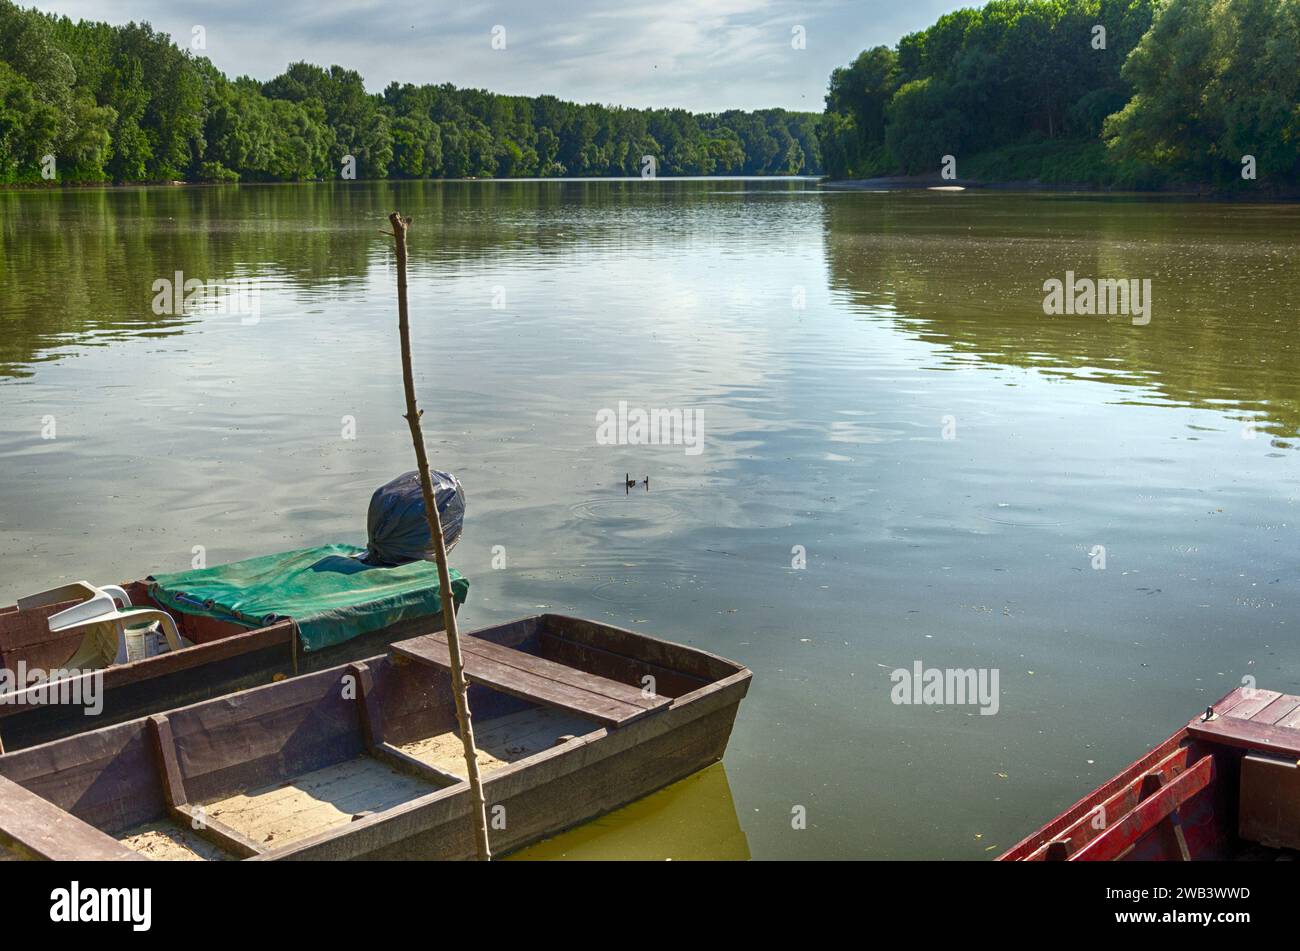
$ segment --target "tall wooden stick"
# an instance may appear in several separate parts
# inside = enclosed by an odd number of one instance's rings
[[[420,420],[423,412],[417,408],[414,382],[408,317],[406,232],[411,220],[394,211],[390,216],[396,246],[399,323],[407,419],[415,449],[426,515],[432,537],[438,572],[454,700],[462,740],[471,795],[471,820],[473,824],[479,860],[486,861],[491,859],[484,795],[480,778],[470,710],[468,704],[454,601],[440,516],[436,505]]]

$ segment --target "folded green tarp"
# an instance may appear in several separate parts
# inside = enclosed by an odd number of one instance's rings
[[[153,576],[150,594],[159,604],[182,613],[234,621],[249,627],[261,627],[287,617],[297,622],[302,650],[312,652],[409,618],[439,615],[442,609],[436,563],[421,560],[394,567],[372,567],[353,557],[365,550],[349,545],[335,544],[254,558],[209,568]],[[456,605],[463,604],[470,584],[458,571],[450,571]]]

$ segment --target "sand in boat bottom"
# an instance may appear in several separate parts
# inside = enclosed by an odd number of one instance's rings
[[[398,772],[365,754],[342,763],[307,773],[287,782],[253,790],[204,804],[207,815],[242,834],[261,847],[271,850],[329,829],[348,824],[363,813],[379,812],[434,791],[437,787],[416,777]]]
[[[597,724],[580,716],[547,708],[532,708],[473,725],[481,775],[554,746],[559,737],[566,735],[580,736],[597,729]],[[452,731],[404,744],[399,748],[405,753],[445,772],[465,777],[465,760],[462,742],[458,732]]]
[[[153,860],[214,861],[235,858],[194,831],[170,820],[162,819],[136,827],[116,836],[122,844]]]
[[[420,778],[397,771],[368,754],[282,782],[203,804],[204,813],[269,850],[348,824],[361,814],[380,812],[436,790],[437,786]],[[552,747],[562,735],[580,736],[597,728],[593,722],[579,716],[542,708],[534,708],[475,724],[481,769],[486,772]],[[155,859],[208,860],[233,857],[179,823],[161,820],[124,832],[118,839],[134,850]],[[402,745],[403,751],[450,774],[464,775],[464,758],[459,734],[449,732]]]
[[[151,859],[164,860],[220,860],[234,858],[194,832],[166,819],[162,819],[136,827],[116,836],[119,842]],[[0,861],[23,861],[24,857],[6,848],[0,847]]]

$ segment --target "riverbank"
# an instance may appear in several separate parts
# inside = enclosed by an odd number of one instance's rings
[[[190,182],[178,180],[159,180],[157,181],[125,182],[97,181],[44,181],[0,183],[0,191],[48,191],[72,189],[87,189],[108,188],[112,189],[174,187],[187,187],[223,184],[214,182]]]
[[[863,179],[823,180],[818,185],[829,190],[866,191],[929,190],[956,191],[974,189],[1018,191],[1087,192],[1131,192],[1135,189],[1089,182],[1061,182],[1036,180],[990,181],[966,178],[946,179],[935,175],[907,175],[882,176]],[[1195,189],[1179,193],[1185,195],[1197,195]]]
[[[976,179],[945,179],[937,175],[883,176],[863,179],[823,180],[817,183],[820,188],[836,191],[861,191],[870,192],[920,190],[947,191],[983,190],[1015,192],[1092,193],[1117,195],[1130,194],[1148,197],[1194,198],[1237,201],[1300,201],[1300,188],[1272,188],[1262,184],[1255,190],[1236,188],[1229,190],[1209,185],[1170,184],[1153,188],[1145,188],[1088,182],[1026,180],[992,181]]]
[[[1029,192],[1126,194],[1247,201],[1290,201],[1300,199],[1300,183],[1271,181],[1268,169],[1261,168],[1257,180],[1186,181],[1154,167],[1115,158],[1100,140],[1060,139],[1025,142],[957,155],[954,170],[961,177],[943,180],[937,156],[932,170],[916,175],[889,174],[896,165],[888,155],[877,155],[875,161],[858,169],[859,177],[823,180],[822,187],[841,190],[881,191],[905,189],[952,188]]]
[[[1192,198],[1239,201],[1300,201],[1300,189],[1292,187],[1276,188],[1264,183],[1253,183],[1228,189],[1208,184],[1165,183],[1145,186],[1123,183],[1079,180],[970,178],[944,179],[938,172],[918,175],[888,175],[857,179],[816,179],[812,176],[659,176],[650,181],[699,181],[718,180],[776,181],[787,179],[814,181],[818,188],[834,191],[860,191],[867,192],[925,190],[954,192],[981,190],[1027,193],[1037,192],[1068,193],[1127,194],[1149,197]],[[638,176],[602,176],[598,177],[499,178],[477,177],[416,179],[396,178],[322,182],[318,180],[227,182],[168,180],[136,182],[32,182],[0,184],[0,191],[82,190],[97,189],[206,188],[228,185],[291,186],[330,184],[358,185],[368,183],[460,182],[501,183],[642,181]]]
[[[36,182],[0,183],[0,191],[53,191],[75,189],[188,188],[221,187],[233,185],[252,186],[298,186],[326,184],[352,186],[381,183],[400,184],[457,182],[462,183],[518,183],[678,182],[715,181],[774,182],[820,182],[821,175],[751,175],[727,174],[703,176],[675,176],[661,175],[646,179],[636,175],[624,176],[586,176],[510,177],[468,176],[464,177],[301,180],[297,181],[255,181],[231,182],[167,180],[132,182]]]

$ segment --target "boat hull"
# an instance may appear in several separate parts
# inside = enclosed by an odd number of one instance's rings
[[[441,634],[426,633],[391,645],[387,654],[231,694],[0,756],[0,782],[8,782],[12,824],[0,817],[0,843],[21,855],[57,858],[120,857],[280,860],[461,859],[475,856],[470,795]],[[697,649],[581,619],[544,615],[476,631],[461,638],[494,854],[504,854],[563,831],[689,776],[721,759],[752,674],[746,667]],[[58,811],[61,840],[50,843],[40,833],[50,809]]]
[[[519,765],[486,776],[482,785],[490,819],[498,806],[504,821],[490,832],[494,854],[502,855],[560,833],[648,795],[721,760],[750,678],[747,674],[708,696],[689,698],[664,713],[614,730],[600,730],[583,737],[574,748],[559,749],[544,762]],[[468,786],[443,800],[414,806],[400,815],[358,821],[345,837],[328,837],[264,856],[267,860],[340,859],[387,860],[462,860],[476,857],[476,847],[469,820],[470,796]]]

